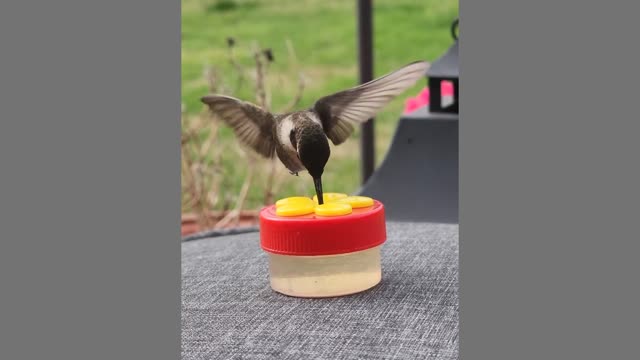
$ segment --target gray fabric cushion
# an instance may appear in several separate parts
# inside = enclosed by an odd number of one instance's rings
[[[253,233],[183,242],[182,250],[182,359],[458,359],[458,226],[453,224],[403,223],[388,222],[387,227],[388,239],[382,249],[383,279],[379,285],[365,292],[340,298],[308,299],[288,297],[274,292],[269,285],[267,255],[259,248],[259,233]]]

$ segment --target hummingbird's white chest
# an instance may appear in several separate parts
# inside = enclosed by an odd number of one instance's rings
[[[281,144],[289,151],[296,152],[296,145],[291,143],[291,132],[296,126],[296,124],[300,124],[306,120],[310,120],[318,125],[322,126],[321,120],[317,117],[315,113],[309,111],[309,112],[295,113],[288,116],[281,120],[280,125],[278,132],[278,139]]]
[[[278,134],[279,142],[289,151],[296,151],[294,146],[291,142],[290,132],[294,129],[294,125],[292,117],[288,116],[281,121],[280,130],[279,128]]]

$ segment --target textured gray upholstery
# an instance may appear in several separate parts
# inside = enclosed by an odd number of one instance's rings
[[[183,242],[182,250],[182,359],[458,359],[458,226],[454,224],[406,223],[388,222],[387,227],[387,241],[382,249],[383,280],[378,286],[365,292],[340,298],[308,299],[288,297],[272,291],[269,285],[267,257],[259,247],[259,233],[251,233]]]

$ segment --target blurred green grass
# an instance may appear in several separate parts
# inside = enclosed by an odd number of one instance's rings
[[[285,40],[289,38],[294,46],[300,67],[308,80],[299,108],[307,107],[320,97],[358,84],[356,1],[322,0],[288,0],[268,1],[246,0],[182,0],[182,100],[188,114],[196,114],[204,109],[198,98],[209,92],[203,73],[205,65],[214,65],[227,79],[233,79],[226,41],[228,36],[236,39],[236,58],[242,65],[252,66],[251,45],[255,42],[262,48],[272,48],[276,61],[270,65],[269,80],[272,90],[272,105],[275,110],[287,104],[296,93],[297,79],[289,61]],[[432,61],[444,53],[452,43],[449,27],[458,14],[458,0],[374,0],[373,4],[374,50],[374,73],[376,77],[394,70],[410,62],[421,59]],[[327,165],[323,179],[325,192],[354,192],[360,184],[359,151],[359,130],[343,145],[332,147],[332,157]],[[376,167],[383,160],[407,97],[416,95],[426,83],[426,79],[390,103],[376,118],[375,128],[376,144]],[[241,165],[242,157],[235,151],[225,149],[223,158],[224,168],[224,193],[238,194],[248,168]],[[305,172],[298,177],[284,175],[276,198],[313,193],[313,183]],[[262,205],[263,197],[262,178],[258,177],[249,192],[245,208],[254,210]],[[252,86],[248,84],[232,95],[250,101],[256,101]],[[221,132],[223,146],[231,147],[234,140],[230,130],[224,127]]]

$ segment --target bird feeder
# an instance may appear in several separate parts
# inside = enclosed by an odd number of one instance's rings
[[[292,197],[279,200],[276,204],[263,209],[260,214],[260,243],[263,250],[268,254],[270,283],[273,290],[289,296],[311,298],[343,296],[367,290],[381,282],[381,248],[386,239],[386,229],[383,203],[371,198],[335,193],[324,193],[324,204],[318,205],[317,198],[299,197]]]

